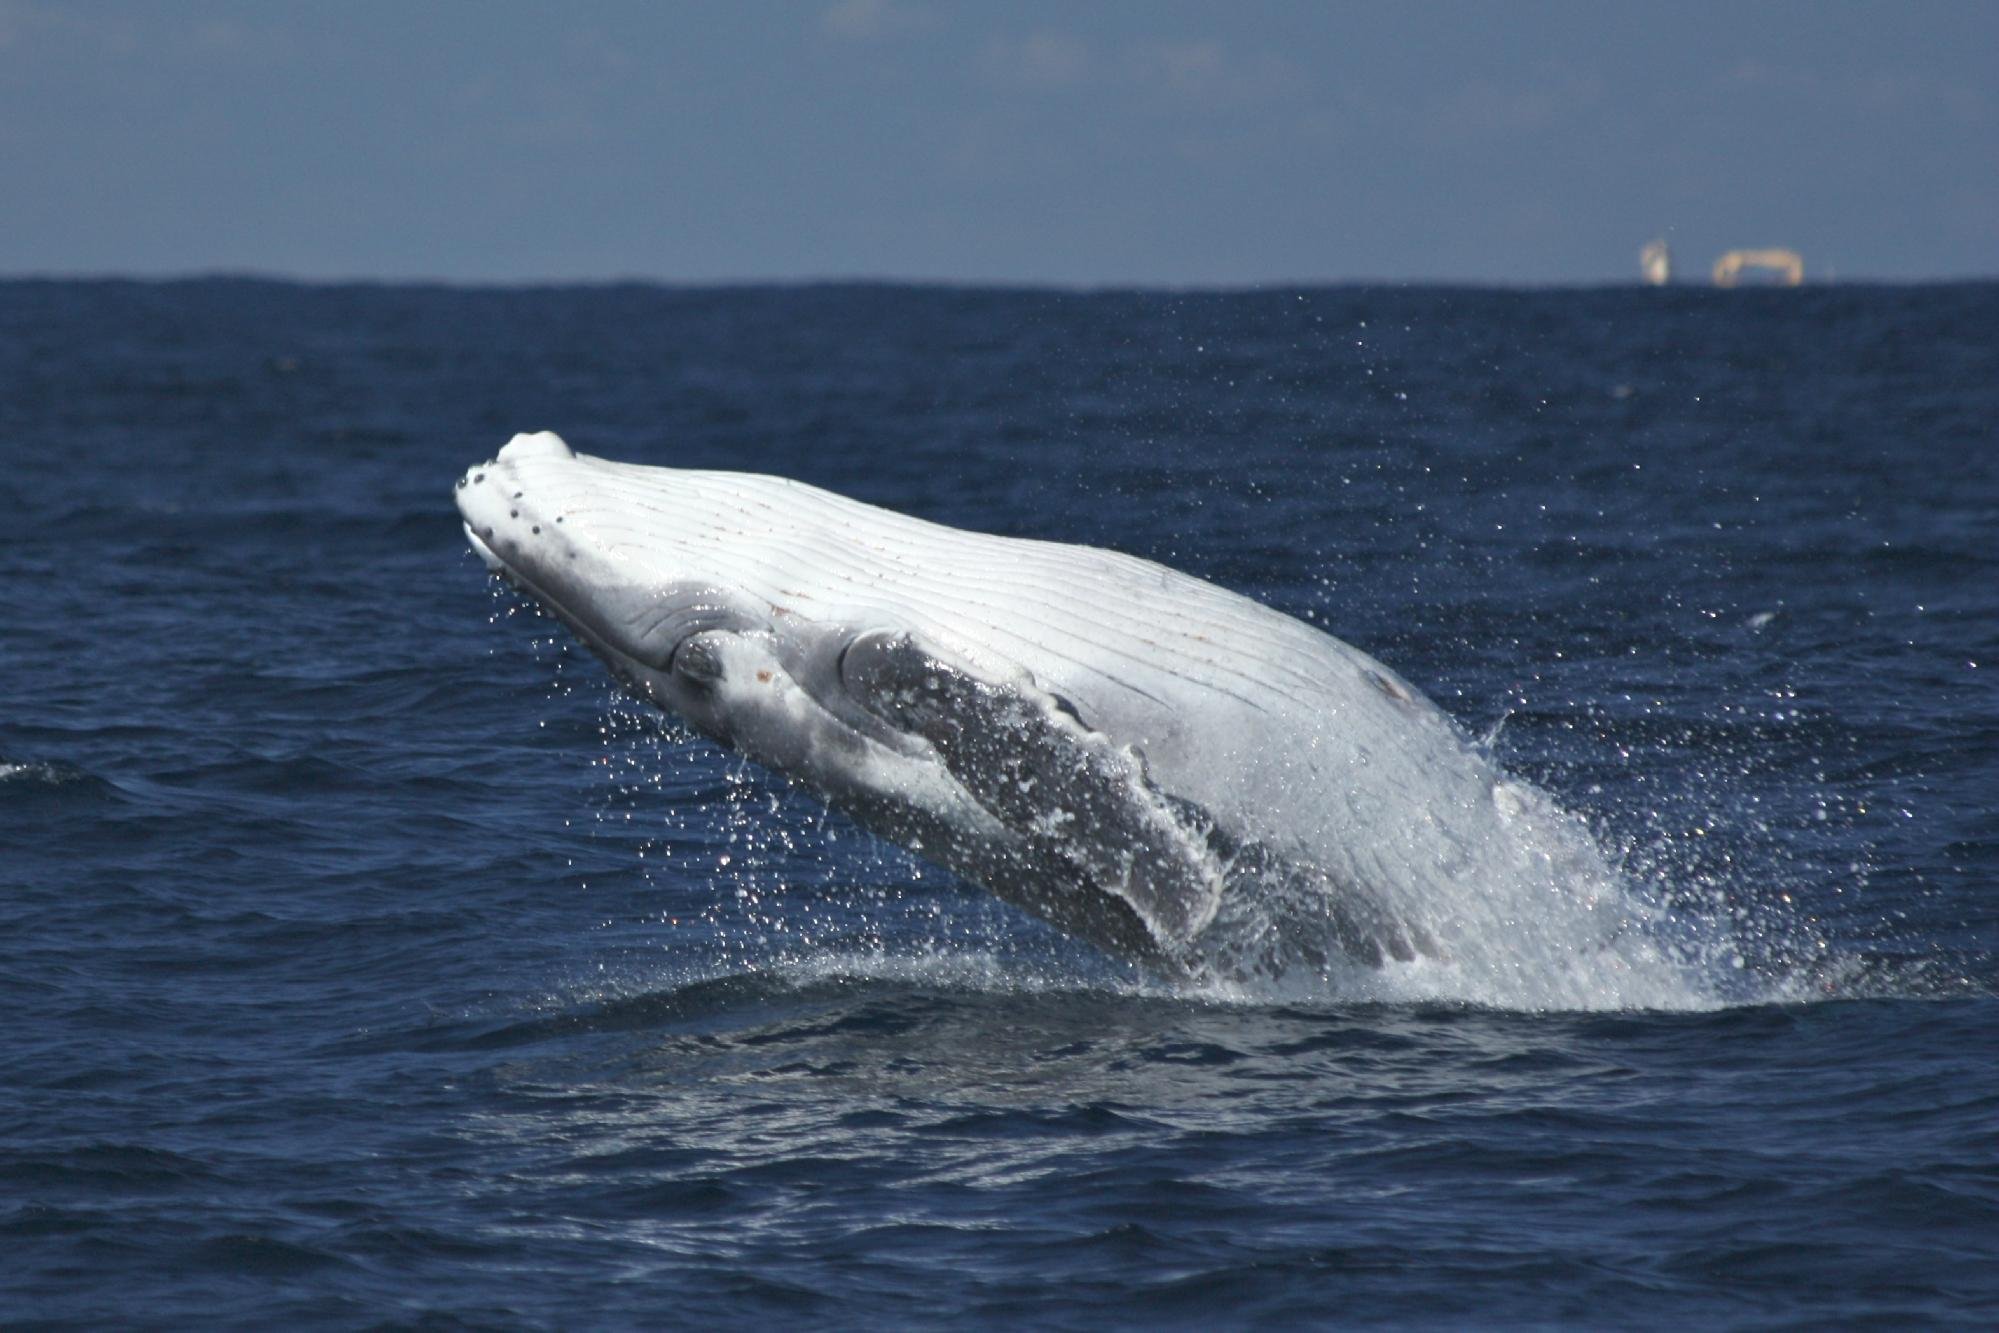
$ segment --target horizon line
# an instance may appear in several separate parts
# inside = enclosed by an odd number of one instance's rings
[[[408,287],[474,291],[643,288],[689,291],[766,290],[790,288],[893,288],[1086,295],[1128,293],[1190,294],[1246,294],[1262,292],[1341,289],[1481,290],[1523,292],[1655,289],[1641,277],[1532,280],[1449,277],[1307,277],[1224,281],[1005,279],[891,275],[850,275],[678,278],[653,275],[570,277],[466,278],[431,275],[360,275],[310,274],[250,268],[215,267],[155,272],[104,270],[36,270],[0,273],[0,283],[175,285],[234,283],[305,287]],[[1808,272],[1802,287],[1896,287],[1969,285],[1999,282],[1999,272],[1896,277],[1860,275],[1812,278]],[[1744,283],[1733,289],[1722,289],[1705,280],[1667,282],[1662,290],[1760,290],[1777,284]]]

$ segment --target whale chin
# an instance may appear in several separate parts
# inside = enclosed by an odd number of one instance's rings
[[[1162,566],[1109,551],[965,532],[862,504],[781,477],[636,466],[581,455],[548,432],[520,436],[457,482],[467,539],[484,563],[573,628],[627,690],[812,791],[868,828],[1095,945],[1171,976],[1274,974],[1298,966],[1380,965],[1448,955],[1450,921],[1438,916],[1438,884],[1499,869],[1551,874],[1549,823],[1523,789],[1504,780],[1419,690],[1358,649],[1262,605]]]
[[[505,563],[481,538],[468,523],[461,522],[461,528],[474,552],[490,572],[503,575],[508,571]]]

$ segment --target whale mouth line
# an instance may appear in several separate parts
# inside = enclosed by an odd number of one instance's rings
[[[490,577],[497,579],[526,597],[538,609],[548,612],[574,633],[609,666],[617,679],[628,686],[636,684],[635,666],[638,660],[617,648],[580,616],[564,605],[563,601],[502,556],[477,533],[469,523],[462,523],[465,534],[475,553],[485,565]]]
[[[492,573],[512,575],[512,568],[504,560],[475,530],[470,523],[461,521],[461,526],[468,541],[474,552]]]

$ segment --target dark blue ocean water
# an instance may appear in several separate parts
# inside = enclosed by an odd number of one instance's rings
[[[890,288],[471,290],[210,283],[0,283],[0,1322],[583,1326],[950,1321],[994,1325],[1967,1322],[1999,1318],[1999,286],[1647,291],[1316,290],[1246,294],[1063,294]],[[859,834],[800,794],[626,703],[556,626],[493,589],[457,530],[451,482],[521,429],[624,460],[779,472],[954,525],[1115,546],[1172,563],[1322,623],[1415,680],[1519,772],[1589,819],[1633,886],[1731,942],[1709,960],[1728,1005],[1553,1013],[1480,992],[1416,1004],[1172,991]]]

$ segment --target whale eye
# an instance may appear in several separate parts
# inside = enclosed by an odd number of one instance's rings
[[[676,645],[667,663],[668,671],[698,684],[709,685],[721,680],[725,674],[717,637],[711,633],[701,633],[690,636]]]

